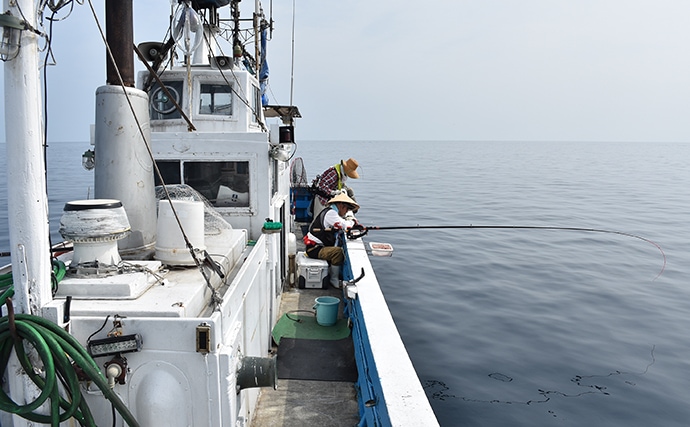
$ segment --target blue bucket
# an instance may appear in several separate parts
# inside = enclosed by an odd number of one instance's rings
[[[336,297],[327,296],[323,296],[315,299],[316,304],[312,307],[316,310],[316,320],[319,325],[324,326],[332,326],[336,324],[340,299]]]

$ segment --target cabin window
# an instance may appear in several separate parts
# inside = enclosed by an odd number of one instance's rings
[[[200,84],[200,99],[199,114],[213,115],[232,116],[232,90],[229,85],[221,84]]]
[[[149,93],[150,116],[152,120],[173,119],[177,119],[181,118],[181,114],[177,107],[183,105],[183,81],[166,81],[165,84],[165,91],[158,82],[154,83]]]
[[[185,162],[183,166],[185,183],[191,186],[209,200],[214,207],[249,207],[249,189],[250,185],[249,176],[249,161],[231,161],[229,162]]]
[[[172,161],[160,160],[156,163],[166,185],[185,183],[192,187],[209,201],[214,207],[249,207],[249,161],[217,162],[182,162],[182,170],[180,161]],[[155,173],[155,186],[161,185],[159,177]],[[184,175],[184,182],[180,179]]]
[[[255,86],[252,86],[253,89],[252,106],[251,123],[258,124],[258,116],[261,110],[261,94],[259,88]]]
[[[166,161],[158,160],[156,164],[166,184],[181,184],[181,178],[180,161]],[[155,184],[157,186],[162,184],[158,175],[159,174],[154,174]]]

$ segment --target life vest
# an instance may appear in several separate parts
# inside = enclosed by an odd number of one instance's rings
[[[324,224],[324,220],[326,213],[332,208],[328,207],[322,210],[312,222],[309,228],[309,232],[317,238],[323,243],[323,246],[335,246],[336,244],[337,230],[325,230]]]
[[[343,172],[341,171],[342,165],[342,163],[337,163],[339,164],[334,165],[334,169],[335,169],[338,175],[337,186],[337,190],[341,190],[344,186],[342,176],[343,178]]]

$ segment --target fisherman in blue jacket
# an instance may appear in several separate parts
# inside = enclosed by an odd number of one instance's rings
[[[326,260],[329,264],[329,272],[331,285],[337,288],[341,288],[340,275],[340,268],[345,260],[345,256],[340,239],[344,239],[344,232],[355,226],[360,226],[352,212],[359,210],[359,205],[343,191],[328,200],[328,207],[319,213],[310,224],[309,231],[303,238],[306,248],[306,254],[309,258]]]

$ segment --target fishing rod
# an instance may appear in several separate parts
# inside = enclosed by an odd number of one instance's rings
[[[662,274],[666,266],[666,256],[660,245],[653,241],[644,237],[635,234],[613,230],[591,228],[573,227],[547,226],[529,226],[507,225],[422,225],[417,224],[409,226],[365,226],[357,225],[347,231],[347,237],[351,239],[361,238],[371,230],[397,230],[420,229],[512,229],[535,230],[549,230],[572,231],[613,234],[638,239],[648,243],[656,247],[662,255],[663,261],[662,268],[655,278],[654,281]]]

